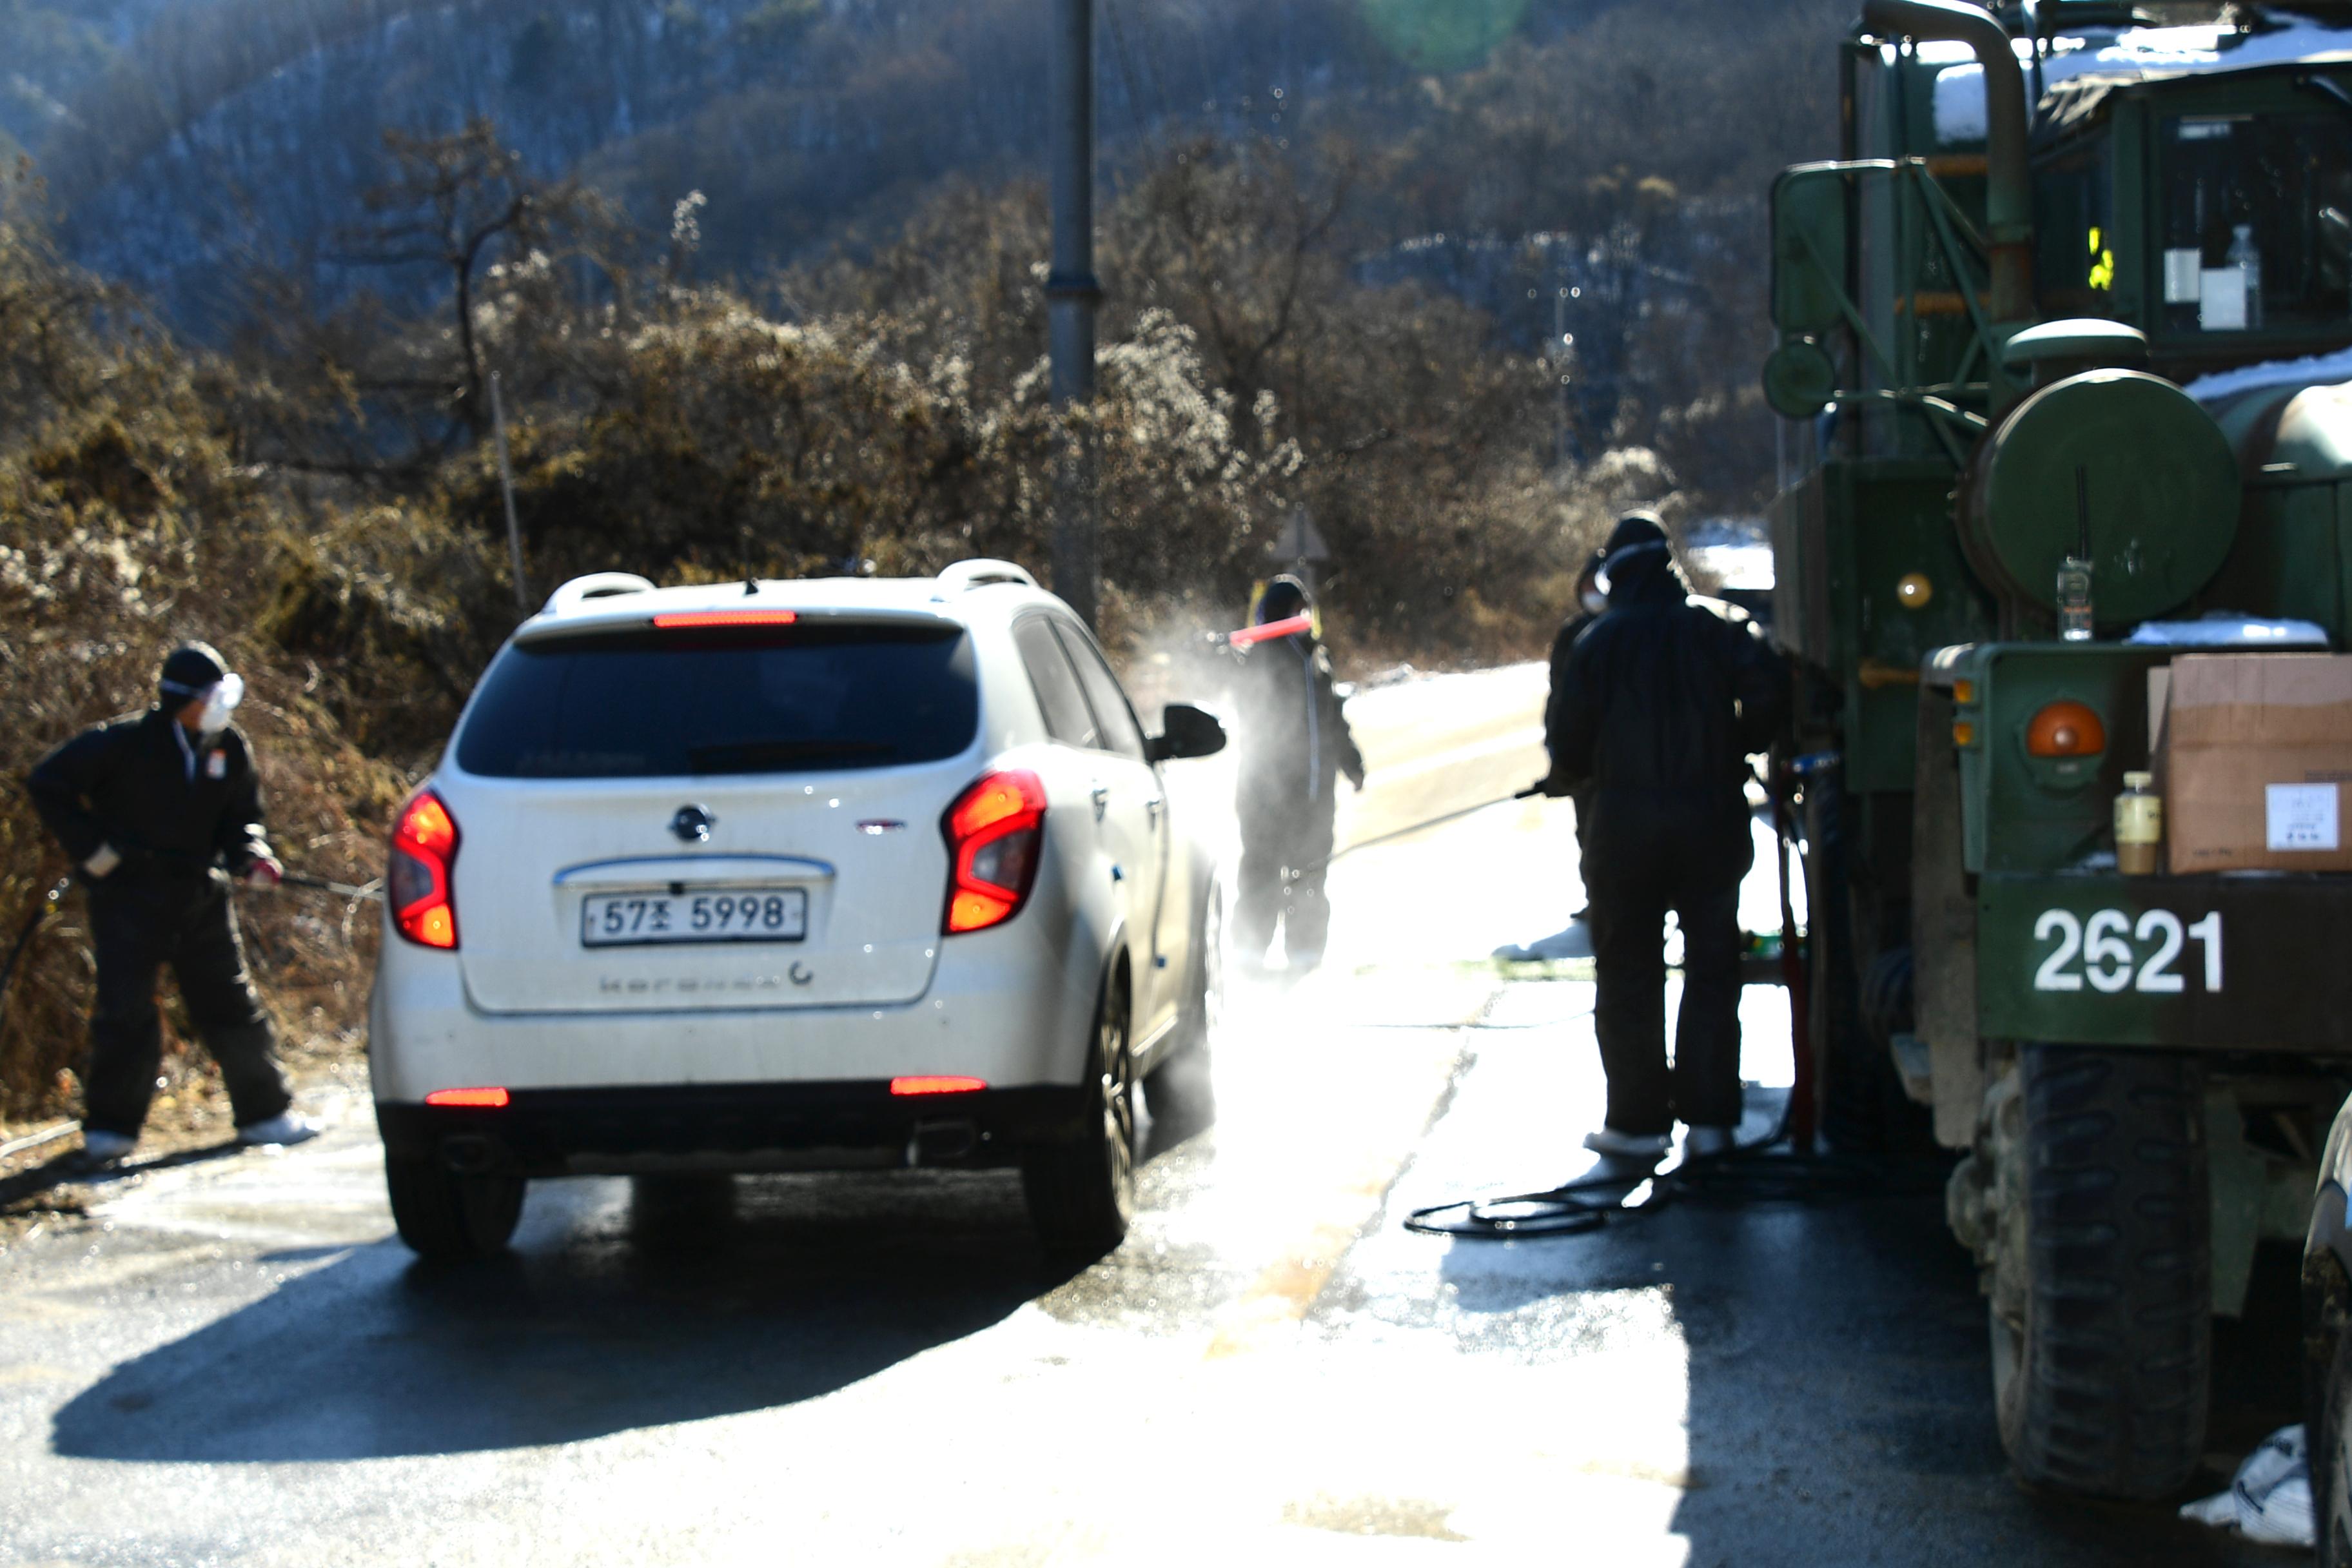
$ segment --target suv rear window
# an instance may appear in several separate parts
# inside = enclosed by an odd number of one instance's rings
[[[480,776],[538,778],[635,777],[842,771],[944,760],[964,751],[976,736],[978,701],[970,639],[960,626],[869,623],[687,631],[635,630],[512,644],[493,662],[457,742],[457,761],[464,771]]]

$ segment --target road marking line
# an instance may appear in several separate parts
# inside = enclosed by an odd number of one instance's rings
[[[1381,1214],[1391,1188],[1418,1149],[1421,1139],[1465,1058],[1466,1038],[1459,1027],[1441,1029],[1445,1047],[1425,1060],[1433,1079],[1395,1113],[1400,1122],[1410,1117],[1410,1124],[1372,1128],[1373,1149],[1360,1146],[1339,1180],[1313,1194],[1304,1205],[1308,1226],[1304,1236],[1262,1268],[1234,1302],[1219,1313],[1203,1360],[1219,1361],[1266,1347],[1303,1322],[1364,1230]]]

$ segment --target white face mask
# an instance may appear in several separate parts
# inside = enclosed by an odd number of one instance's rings
[[[245,684],[240,675],[230,673],[210,688],[205,694],[205,704],[199,723],[200,731],[206,735],[219,733],[228,728],[244,695]]]
[[[1580,603],[1587,613],[1597,616],[1604,612],[1608,605],[1608,598],[1606,594],[1596,588],[1588,590],[1580,596]]]

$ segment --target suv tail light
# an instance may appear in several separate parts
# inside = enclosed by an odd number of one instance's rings
[[[386,879],[389,907],[398,933],[411,942],[436,949],[456,949],[458,940],[450,877],[459,841],[459,831],[443,802],[429,789],[415,795],[403,809],[393,837]]]
[[[970,786],[947,813],[942,825],[950,857],[951,872],[943,930],[947,935],[972,931],[1001,924],[1017,913],[1032,889],[1042,855],[1043,824],[1047,804],[1043,784],[1034,773],[1024,770],[988,773]]]

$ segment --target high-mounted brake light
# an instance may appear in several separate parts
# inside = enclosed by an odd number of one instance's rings
[[[503,1087],[480,1087],[446,1089],[431,1091],[425,1097],[425,1103],[431,1107],[499,1109],[508,1107],[510,1102],[510,1092]]]
[[[1041,780],[1030,771],[1007,771],[987,774],[970,786],[946,814],[941,826],[950,851],[951,871],[942,931],[947,934],[967,933],[1003,923],[1016,914],[1032,889],[1041,858],[1046,796]]]
[[[443,802],[429,789],[414,796],[403,809],[393,837],[386,879],[388,901],[396,931],[408,941],[431,948],[451,950],[458,945],[451,877],[460,833]]]
[[[2025,746],[2030,755],[2043,758],[2094,756],[2105,751],[2106,742],[2104,721],[2093,709],[2079,701],[2065,700],[2048,703],[2035,712],[2028,723]]]
[[[778,609],[745,609],[662,613],[653,616],[653,625],[658,629],[683,629],[731,626],[787,626],[795,624],[799,618],[795,611]]]
[[[985,1089],[987,1086],[984,1079],[974,1077],[956,1075],[912,1075],[893,1078],[888,1089],[893,1096],[921,1096],[973,1092]]]

